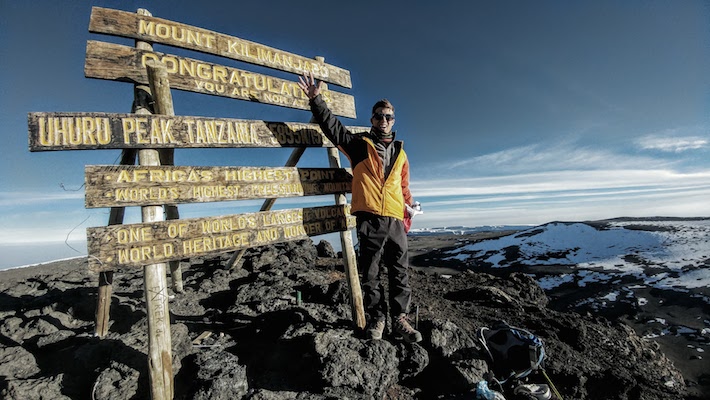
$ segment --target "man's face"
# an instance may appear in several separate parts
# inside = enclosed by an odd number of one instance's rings
[[[387,107],[378,107],[375,111],[371,119],[372,126],[377,128],[385,133],[390,133],[395,121],[394,117],[394,113],[392,109]]]

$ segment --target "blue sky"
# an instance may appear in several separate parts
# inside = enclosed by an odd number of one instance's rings
[[[132,85],[85,78],[82,70],[87,39],[132,45],[130,40],[87,32],[92,5],[128,11],[146,8],[155,16],[235,36],[308,57],[320,56],[352,73],[353,90],[339,90],[355,97],[358,119],[343,119],[349,125],[368,125],[371,104],[385,96],[396,106],[398,138],[403,140],[411,162],[412,190],[426,212],[414,222],[419,228],[452,225],[539,224],[557,220],[582,220],[630,216],[710,216],[710,4],[705,1],[519,1],[359,2],[272,1],[236,2],[156,1],[0,1],[0,128],[4,153],[0,161],[0,249],[5,248],[4,263],[10,265],[78,254],[63,243],[81,241],[87,227],[106,225],[108,209],[84,209],[83,188],[84,165],[117,163],[121,151],[105,150],[29,153],[27,146],[27,112],[130,112]],[[173,91],[176,114],[302,122],[309,121],[309,112],[185,92]],[[177,165],[248,165],[283,166],[291,150],[234,149],[176,150]],[[233,202],[180,207],[183,218],[257,211],[261,202]],[[297,76],[156,44],[157,51],[197,58],[295,80]],[[326,167],[324,150],[309,148],[299,166]],[[331,202],[330,197],[277,201],[280,208]],[[138,210],[130,209],[126,222],[139,222]],[[62,248],[64,253],[41,251],[38,246]],[[81,243],[72,246],[85,253]]]

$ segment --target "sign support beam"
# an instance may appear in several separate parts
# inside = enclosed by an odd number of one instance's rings
[[[346,280],[349,287],[351,304],[352,318],[355,325],[359,330],[364,330],[366,324],[362,293],[359,279],[356,254],[355,254],[352,236],[352,230],[340,231],[341,245],[346,274]],[[340,167],[340,160],[337,148],[327,148],[330,166],[336,168]],[[335,194],[335,201],[336,205],[343,205],[348,203],[345,194]]]
[[[151,63],[147,69],[148,71],[150,88],[154,101],[154,113],[164,115],[175,116],[174,109],[168,78],[167,70],[164,64],[160,63]],[[170,261],[169,265],[171,273],[171,279],[173,286],[173,291],[177,293],[184,293],[184,288],[180,261]],[[174,165],[174,149],[158,149],[159,159],[159,165]],[[175,220],[179,219],[179,213],[176,205],[164,205],[166,220]]]
[[[173,400],[174,388],[172,362],[172,348],[166,272],[166,263],[151,264],[144,267],[144,288],[148,329],[148,362],[151,396],[152,400]],[[141,206],[142,222],[164,221],[163,206]],[[158,150],[147,149],[138,151],[139,165],[160,165],[160,158]],[[153,47],[146,42],[137,42],[136,47]],[[138,13],[142,15],[151,15],[146,9],[139,9]],[[143,109],[135,112],[142,111],[147,114],[149,110]],[[149,65],[148,69],[159,67],[153,65]],[[163,77],[167,82],[167,71]]]
[[[95,319],[95,337],[103,338],[107,335],[110,321],[110,308],[112,295],[113,271],[103,271],[99,273],[99,281],[96,312]],[[108,225],[119,225],[123,223],[125,212],[125,207],[111,207]],[[137,150],[133,149],[123,149],[121,158],[120,165],[134,165],[137,157]]]
[[[357,261],[352,238],[352,230],[340,231],[341,246],[345,270],[346,281],[349,288],[351,307],[351,317],[356,328],[364,332],[366,323],[361,287],[359,279]],[[338,149],[334,147],[327,149],[327,153],[330,167],[335,168],[340,168],[341,164]],[[342,193],[338,194],[334,194],[336,205],[342,205],[347,204],[346,196]]]

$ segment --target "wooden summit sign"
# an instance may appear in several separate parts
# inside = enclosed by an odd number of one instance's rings
[[[296,82],[202,61],[173,55],[154,52],[121,45],[87,40],[85,67],[85,77],[149,84],[146,69],[148,60],[160,61],[167,66],[171,88],[194,92],[306,110],[310,109],[307,98]],[[350,95],[323,89],[321,95],[334,114],[352,118],[356,118],[354,98]]]
[[[239,38],[184,24],[150,16],[98,7],[92,7],[89,32],[127,37],[154,43],[159,43],[189,49],[294,73],[301,75],[305,72],[311,72],[317,79],[347,88],[352,88],[349,71],[326,63]]]
[[[261,148],[278,147],[333,147],[332,143],[325,137],[317,124],[312,124],[289,122],[272,122],[257,120],[181,116],[102,113],[36,113],[28,113],[29,151],[146,148],[246,148],[257,147]],[[371,128],[348,126],[350,132],[367,132]]]
[[[350,205],[281,210],[203,218],[186,219],[148,223],[106,226],[87,229],[90,269],[97,272],[111,270],[119,266],[139,267],[147,264],[164,262],[199,256],[205,256],[257,246],[302,239],[312,236],[351,229],[355,227],[355,218],[350,215]]]
[[[366,326],[351,230],[356,226],[344,193],[351,191],[352,172],[341,168],[338,151],[315,124],[182,116],[175,116],[170,88],[305,110],[310,109],[308,100],[296,82],[175,55],[154,52],[151,43],[160,43],[302,75],[308,71],[320,80],[351,89],[350,72],[326,63],[322,57],[311,59],[249,41],[200,28],[153,17],[143,8],[134,13],[93,7],[89,31],[137,39],[134,47],[88,40],[84,68],[86,77],[134,83],[133,114],[89,113],[32,113],[28,114],[29,151],[123,149],[120,166],[86,166],[86,207],[112,207],[108,226],[87,229],[89,267],[99,273],[95,334],[101,338],[108,332],[113,272],[118,267],[143,267],[148,336],[148,363],[151,397],[155,400],[171,400],[174,394],[167,278],[168,265],[176,296],[184,290],[179,260],[234,251],[228,267],[233,267],[246,248],[300,239],[340,231],[353,322],[361,330]],[[295,147],[284,167],[244,167],[174,166],[174,148],[236,148],[241,147]],[[250,199],[265,199],[260,212],[180,220],[175,204]],[[335,206],[269,211],[277,198],[335,193]],[[335,115],[355,118],[354,97],[324,88],[320,93]],[[330,168],[295,168],[307,147],[326,147]],[[125,206],[141,206],[142,224],[122,224]],[[368,131],[370,127],[347,127],[354,132]]]
[[[249,199],[280,198],[343,193],[351,191],[352,176],[349,170],[336,168],[254,167],[207,167],[185,166],[85,166],[86,208],[167,204],[214,202]]]

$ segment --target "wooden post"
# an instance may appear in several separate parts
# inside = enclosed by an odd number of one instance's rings
[[[357,261],[352,238],[352,232],[348,230],[340,232],[341,244],[346,275],[346,280],[350,290],[352,318],[357,328],[361,330],[365,329],[366,322],[362,294],[357,267]],[[330,167],[337,168],[341,167],[339,155],[337,148],[328,148],[328,154]],[[335,194],[335,201],[336,205],[343,205],[347,203],[346,195],[342,194]]]
[[[113,271],[107,271],[99,273],[98,286],[98,294],[95,318],[95,328],[94,335],[100,338],[105,337],[108,332],[111,300],[112,294]]]
[[[113,271],[105,271],[99,273],[98,293],[95,320],[95,336],[101,338],[105,337],[108,332],[110,317],[110,309],[112,293]],[[118,225],[123,223],[125,212],[125,207],[112,207],[110,213],[108,225]],[[135,149],[123,149],[121,158],[120,165],[134,165],[136,160],[137,153]]]
[[[290,156],[285,165],[287,167],[294,167],[298,162],[305,151],[306,147],[298,147],[293,150]],[[241,249],[233,254],[227,264],[228,269],[237,268],[238,270],[238,264],[241,259],[246,251],[246,249]],[[275,198],[271,198],[264,201],[259,211],[269,211],[273,206],[276,200]]]
[[[110,320],[110,307],[112,291],[113,274],[112,270],[107,272],[101,272],[99,276],[99,286],[97,303],[95,335],[99,337],[103,337],[107,334]],[[132,113],[146,114],[152,114],[152,109],[150,103],[150,92],[148,87],[144,85],[134,85],[134,98],[131,110]],[[108,225],[119,225],[123,223],[125,212],[125,207],[112,207],[110,213]],[[135,165],[137,154],[136,149],[123,149],[120,165]],[[152,50],[152,45],[148,42],[136,40],[135,47],[142,50]],[[142,15],[151,16],[150,12],[140,8],[137,13]]]
[[[144,287],[148,328],[148,344],[149,372],[151,396],[152,400],[173,400],[174,383],[173,382],[171,336],[166,273],[166,262],[144,266]],[[155,222],[164,220],[163,206],[141,206],[142,222]],[[160,165],[159,151],[152,149],[138,150],[139,165]],[[139,9],[137,13],[148,16],[152,15],[147,10]],[[136,111],[136,113],[149,114],[150,110],[144,108]],[[167,71],[165,71],[165,81],[167,81]],[[141,47],[138,42],[136,47]],[[148,70],[152,70],[149,65]]]
[[[144,287],[148,325],[148,335],[149,371],[151,386],[151,399],[156,400],[168,400],[173,398],[173,382],[170,325],[168,303],[166,268],[166,262],[144,266]],[[155,222],[165,220],[163,206],[143,206],[141,209],[143,222]],[[159,151],[151,149],[138,151],[139,165],[145,166],[160,165]]]
[[[154,114],[159,114],[171,116],[175,115],[166,66],[161,63],[153,63],[151,59],[148,65],[148,77],[153,100],[154,110]],[[171,278],[174,292],[179,293],[184,293],[183,281],[181,269],[179,261],[170,261],[169,263],[171,274]],[[162,149],[157,151],[159,152],[159,165],[174,165],[174,149]],[[174,220],[179,219],[179,213],[176,205],[165,205],[164,208],[167,220]]]

